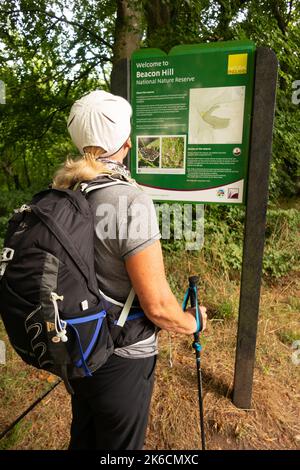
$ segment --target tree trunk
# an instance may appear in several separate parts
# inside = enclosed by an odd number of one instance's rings
[[[31,185],[31,182],[28,170],[26,159],[25,152],[23,152],[23,157],[24,171],[27,185],[28,189]]]
[[[11,173],[4,163],[2,161],[1,166],[1,172],[2,170],[6,178],[6,182],[8,190],[10,191],[12,188],[11,183],[11,179],[12,175]]]
[[[167,52],[170,47],[169,41],[174,39],[172,32],[172,26],[176,16],[176,4],[177,2],[169,0],[148,0],[145,6],[145,14],[147,21],[147,43],[149,47],[159,47]]]
[[[19,176],[18,174],[14,174],[13,177],[16,191],[17,190],[23,189],[22,188],[20,184]]]
[[[117,0],[117,14],[115,34],[115,40],[113,50],[113,67],[111,75],[111,91],[128,98],[127,94],[125,89],[118,92],[116,83],[119,83],[120,63],[126,59],[130,59],[132,52],[139,48],[143,32],[143,2],[136,0]]]
[[[277,1],[278,0],[272,0],[270,3],[272,13],[277,22],[279,28],[284,36],[286,35],[287,31],[286,32],[288,21],[288,14],[286,10],[286,2],[282,2],[281,0]]]

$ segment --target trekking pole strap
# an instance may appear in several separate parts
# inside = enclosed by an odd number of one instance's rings
[[[195,286],[191,289],[193,289],[195,301],[196,315],[197,329],[196,333],[200,332],[202,328],[201,321],[201,316],[199,310],[198,298],[197,287]]]

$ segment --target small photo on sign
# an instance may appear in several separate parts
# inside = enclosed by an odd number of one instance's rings
[[[137,173],[168,174],[185,174],[186,136],[184,135],[164,135],[162,136],[137,136],[137,145],[136,149],[137,157]]]
[[[158,168],[160,163],[160,137],[155,136],[151,137],[144,136],[146,137],[138,137],[137,141],[138,143],[138,168]]]
[[[184,137],[175,137],[162,137],[161,168],[172,168],[177,169],[179,168],[184,169],[184,155],[185,145]]]
[[[237,188],[229,188],[228,191],[228,199],[238,199],[239,197],[239,189]]]

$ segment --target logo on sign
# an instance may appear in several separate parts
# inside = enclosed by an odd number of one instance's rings
[[[249,54],[246,53],[242,54],[230,54],[228,57],[228,74],[246,74],[247,72],[247,63],[248,55]]]

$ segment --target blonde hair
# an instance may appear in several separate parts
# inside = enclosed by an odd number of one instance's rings
[[[67,189],[82,181],[88,181],[93,179],[100,174],[112,174],[101,161],[96,159],[106,152],[100,147],[89,146],[84,148],[84,155],[78,159],[74,159],[69,156],[61,168],[55,173],[53,180],[52,187],[55,188]]]

